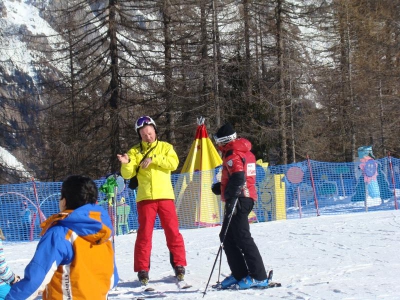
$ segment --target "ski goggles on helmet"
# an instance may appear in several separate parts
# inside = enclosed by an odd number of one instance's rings
[[[217,137],[215,134],[213,137],[216,143],[219,144],[226,144],[236,139],[237,137],[237,136],[236,132],[231,135],[226,136],[222,137]]]
[[[148,116],[142,116],[137,120],[135,124],[135,128],[136,132],[141,128],[145,126],[146,125],[153,125],[156,129],[156,124],[152,118]]]

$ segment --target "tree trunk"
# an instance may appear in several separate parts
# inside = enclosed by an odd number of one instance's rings
[[[119,120],[118,103],[119,97],[118,58],[116,20],[116,10],[117,0],[110,0],[109,5],[109,26],[110,48],[111,70],[110,93],[111,93],[109,102],[110,108],[110,119],[111,123],[110,138],[111,157],[110,158],[111,172],[113,173],[120,169],[120,164],[117,158],[117,155],[119,152],[120,147],[119,142]]]
[[[219,128],[221,125],[221,114],[220,110],[219,89],[219,78],[218,55],[219,51],[218,42],[218,20],[217,16],[218,16],[216,4],[216,0],[213,0],[213,56],[213,66],[214,70],[213,83],[213,90],[215,107],[216,125]]]
[[[170,143],[175,144],[175,135],[174,130],[175,124],[174,105],[174,101],[171,95],[173,90],[172,77],[172,69],[171,65],[172,61],[171,50],[172,44],[170,28],[171,24],[171,18],[169,10],[170,4],[169,0],[165,0],[163,8],[163,17],[164,45],[164,68],[165,66],[164,75],[165,89],[164,94],[166,105],[167,131],[167,139]]]
[[[287,156],[287,139],[286,116],[286,103],[285,99],[286,97],[285,92],[284,69],[284,44],[283,37],[282,4],[282,0],[277,0],[276,14],[275,12],[277,34],[276,35],[278,63],[279,92],[279,127],[281,138],[281,152],[282,164],[287,164],[288,161]]]
[[[251,65],[250,40],[249,19],[249,15],[248,0],[243,0],[244,24],[244,28],[245,50],[245,70],[246,88],[247,86],[246,93],[246,101],[247,103],[251,103],[252,90],[251,69]]]

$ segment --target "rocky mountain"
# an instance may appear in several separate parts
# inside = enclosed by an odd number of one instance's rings
[[[54,30],[41,16],[41,11],[28,1],[22,1],[2,0],[0,4],[0,103],[1,110],[0,117],[0,146],[14,156],[33,177],[37,168],[32,163],[32,152],[40,151],[40,137],[33,130],[38,119],[40,108],[47,100],[40,96],[40,81],[52,67],[39,64],[45,54],[30,46],[29,40],[31,36],[49,35],[54,34]],[[25,179],[25,174],[7,163],[4,159],[1,163],[0,176],[0,183],[17,182]]]

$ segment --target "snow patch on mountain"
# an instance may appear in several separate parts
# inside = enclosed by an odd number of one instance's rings
[[[25,170],[23,164],[18,161],[11,153],[4,148],[0,146],[0,164],[1,164],[7,168],[17,172],[21,173],[22,177],[30,178],[31,174]]]

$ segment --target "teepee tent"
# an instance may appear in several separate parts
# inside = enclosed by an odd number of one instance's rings
[[[181,228],[205,227],[218,225],[222,222],[221,218],[222,212],[220,197],[213,194],[211,190],[211,186],[215,177],[215,168],[222,164],[222,160],[208,135],[206,127],[204,123],[205,119],[201,117],[197,119],[197,126],[196,135],[182,169],[180,178],[175,187],[177,211]]]

